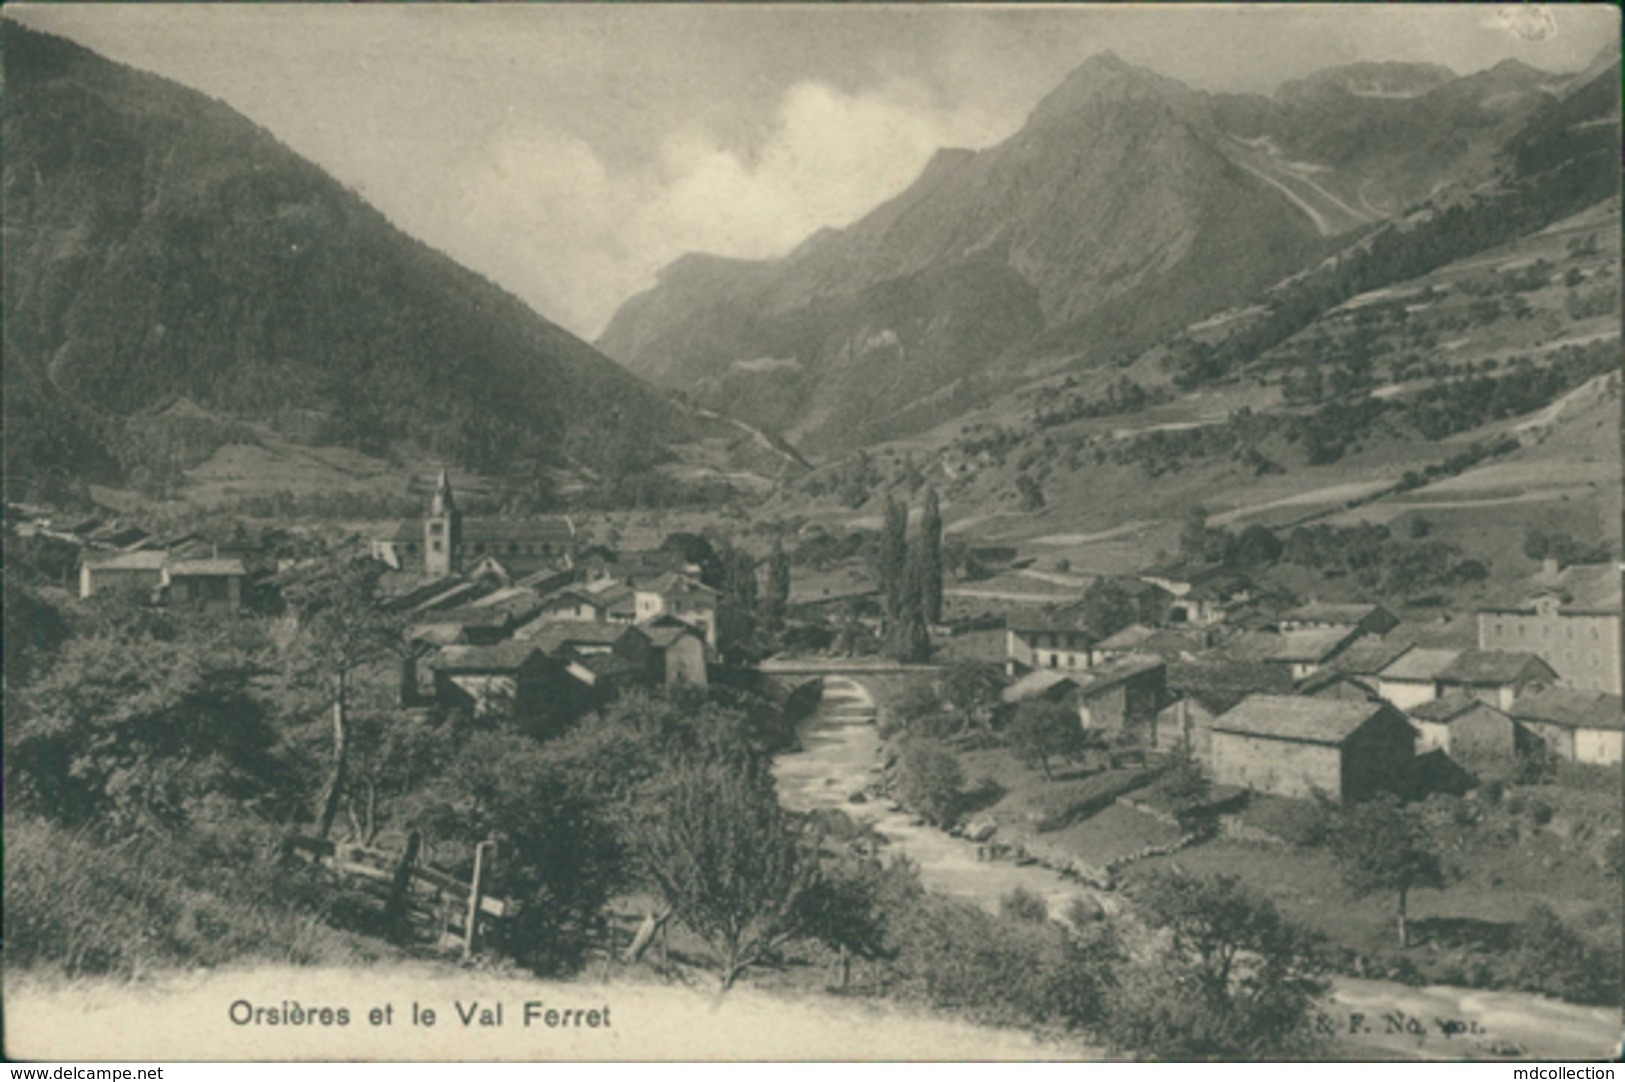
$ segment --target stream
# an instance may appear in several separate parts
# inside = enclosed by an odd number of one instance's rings
[[[884,798],[852,803],[848,798],[880,778],[882,742],[875,724],[874,700],[862,685],[846,676],[825,677],[823,703],[800,729],[801,751],[778,756],[774,768],[782,804],[793,811],[838,810],[871,827],[888,842],[888,850],[916,862],[924,885],[996,911],[1001,897],[1019,886],[1046,899],[1051,913],[1064,913],[1074,897],[1091,896],[1110,914],[1120,910],[1124,901],[1112,892],[1096,891],[1036,864],[977,861],[975,844],[922,824]],[[1446,1059],[1513,1057],[1562,1060],[1610,1059],[1619,1053],[1622,1025],[1618,1009],[1579,1006],[1528,993],[1434,985],[1416,987],[1389,981],[1334,977],[1329,1011],[1356,1056]]]

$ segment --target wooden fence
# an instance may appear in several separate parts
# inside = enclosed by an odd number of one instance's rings
[[[412,833],[403,852],[294,835],[288,838],[284,849],[295,857],[322,865],[382,904],[380,923],[390,938],[407,941],[427,941],[442,949],[459,949],[466,959],[478,951],[482,929],[513,915],[512,902],[486,894],[484,887],[490,877],[495,845],[488,841],[477,845],[473,871],[467,882],[419,860],[420,835]]]

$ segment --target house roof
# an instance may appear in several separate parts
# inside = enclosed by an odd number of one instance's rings
[[[513,614],[504,607],[481,607],[474,604],[424,613],[417,618],[420,625],[452,625],[462,627],[495,628],[507,628],[513,621]]]
[[[1087,698],[1116,686],[1134,677],[1166,668],[1166,663],[1159,658],[1131,656],[1112,663],[1088,669],[1040,669],[1026,675],[1005,689],[1002,695],[1003,701],[1010,703],[1021,702],[1045,693],[1060,683],[1068,682],[1076,686],[1083,697]]]
[[[1433,681],[1460,656],[1463,650],[1416,648],[1405,652],[1394,661],[1379,671],[1379,678],[1386,680]]]
[[[1393,710],[1386,703],[1290,696],[1259,695],[1250,697],[1212,722],[1212,730],[1266,738],[1330,745],[1341,745],[1359,729],[1379,715]]]
[[[1293,608],[1280,614],[1279,620],[1314,623],[1324,623],[1354,626],[1365,620],[1375,613],[1382,610],[1382,606],[1370,603],[1334,603],[1313,602]]]
[[[636,587],[637,593],[649,592],[668,597],[688,596],[717,597],[718,591],[690,576],[678,573],[665,573],[647,583]]]
[[[1335,688],[1339,685],[1346,685],[1372,696],[1377,694],[1370,680],[1361,675],[1341,672],[1333,668],[1322,668],[1297,682],[1296,691],[1303,695],[1316,696]]]
[[[531,642],[548,654],[552,654],[567,646],[581,644],[612,646],[629,634],[640,634],[632,625],[587,621],[546,621],[528,626],[525,641]]]
[[[1218,699],[1233,696],[1235,702],[1252,694],[1285,694],[1292,690],[1291,676],[1278,666],[1259,663],[1205,660],[1190,662],[1175,662],[1168,665],[1167,680],[1170,688],[1197,696],[1208,695]]]
[[[1534,675],[1555,679],[1555,672],[1534,654],[1520,651],[1490,651],[1470,649],[1463,652],[1437,676],[1443,682],[1485,686],[1501,686],[1515,683],[1531,675],[1531,670],[1535,670]]]
[[[171,577],[208,576],[242,576],[246,574],[246,570],[241,560],[226,558],[210,558],[208,559],[183,559],[170,561],[166,566]]]
[[[162,551],[144,550],[140,551],[112,554],[106,556],[86,554],[84,564],[94,570],[109,570],[132,571],[140,570],[159,571],[167,561],[167,554]]]
[[[1158,633],[1156,629],[1140,624],[1133,624],[1120,630],[1097,644],[1099,649],[1108,650],[1130,650],[1156,637]]]
[[[580,659],[579,664],[600,677],[638,673],[640,668],[629,660],[613,654],[605,653],[593,655]]]
[[[1614,730],[1625,728],[1625,717],[1621,697],[1601,692],[1564,688],[1543,688],[1518,695],[1509,712],[1515,720],[1553,724],[1568,728]]]
[[[1376,675],[1414,647],[1414,643],[1392,637],[1366,636],[1355,641],[1328,662],[1329,667],[1340,673],[1355,675]]]
[[[505,642],[499,644],[479,646],[451,645],[443,647],[432,663],[436,670],[455,673],[504,673],[515,672],[534,657],[542,653],[534,643]]]
[[[1353,627],[1339,626],[1335,627],[1285,632],[1279,636],[1280,641],[1271,655],[1271,660],[1291,662],[1322,662],[1344,646],[1355,633]]]
[[[1065,683],[1078,684],[1069,671],[1050,669],[1038,669],[1026,674],[1004,689],[1001,694],[1002,700],[1007,703],[1020,703],[1039,697],[1058,685]]]
[[[1587,564],[1567,567],[1554,573],[1543,571],[1531,576],[1515,594],[1502,593],[1500,603],[1487,606],[1482,611],[1532,613],[1534,600],[1540,597],[1554,595],[1561,599],[1562,611],[1580,614],[1619,614],[1622,608],[1622,584],[1620,571],[1612,564]]]
[[[1500,713],[1496,708],[1479,700],[1463,694],[1454,694],[1410,707],[1406,712],[1413,718],[1424,721],[1441,723],[1448,722],[1475,708],[1480,708]]]
[[[646,625],[641,629],[655,647],[661,649],[666,649],[681,638],[690,637],[699,640],[701,637],[698,631],[689,625],[664,624]]]

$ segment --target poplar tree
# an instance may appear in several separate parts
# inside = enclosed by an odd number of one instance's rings
[[[938,494],[934,488],[927,488],[919,542],[921,553],[923,584],[923,613],[928,624],[941,623],[943,609],[943,568],[942,521]]]
[[[879,585],[884,601],[888,626],[895,626],[901,617],[906,583],[908,509],[893,497],[887,496],[879,555]]]

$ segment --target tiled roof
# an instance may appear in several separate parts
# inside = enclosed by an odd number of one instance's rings
[[[138,551],[100,557],[86,556],[84,563],[93,570],[140,570],[157,571],[161,569],[167,560],[167,553],[160,551]]]
[[[1053,669],[1040,669],[1026,674],[1004,689],[1001,696],[1005,703],[1020,703],[1043,695],[1058,684],[1067,683],[1078,684],[1071,672]]]
[[[443,647],[433,662],[433,667],[441,671],[463,673],[503,673],[516,671],[535,655],[541,652],[534,643],[507,642],[498,644],[481,646],[455,645]]]
[[[1447,722],[1476,707],[1495,711],[1495,708],[1479,700],[1466,695],[1454,694],[1412,706],[1407,711],[1413,718],[1433,722]]]
[[[1355,675],[1375,675],[1413,648],[1414,644],[1408,641],[1390,636],[1382,637],[1368,636],[1355,641],[1328,662],[1329,667],[1337,672]]]
[[[1438,679],[1445,682],[1475,685],[1497,686],[1513,683],[1535,670],[1535,674],[1551,679],[1556,674],[1534,654],[1520,651],[1490,651],[1471,649],[1462,652],[1456,660],[1439,673]]]
[[[631,625],[585,621],[552,621],[533,624],[527,627],[525,641],[533,643],[548,654],[556,653],[563,647],[576,644],[589,644],[601,646],[613,646],[628,634],[639,633]]]
[[[699,632],[691,627],[668,624],[643,626],[641,629],[655,647],[662,649],[667,648],[679,639],[686,637],[700,638]]]
[[[1343,646],[1353,634],[1353,629],[1348,627],[1327,628],[1285,632],[1280,635],[1280,640],[1271,656],[1272,660],[1294,662],[1321,662]]]
[[[1358,624],[1379,610],[1381,606],[1373,604],[1350,603],[1346,604],[1314,602],[1288,610],[1280,615],[1280,620],[1313,623],[1341,624],[1351,626]]]
[[[1509,712],[1516,720],[1548,723],[1570,728],[1620,730],[1625,727],[1625,714],[1620,697],[1601,692],[1562,688],[1546,688],[1524,693],[1515,700]]]
[[[1339,745],[1380,713],[1391,710],[1388,704],[1345,700],[1308,698],[1299,696],[1252,696],[1211,723],[1213,730],[1269,738],[1333,745]]]
[[[241,559],[209,558],[207,559],[192,559],[172,560],[166,565],[170,576],[241,576],[247,574]]]
[[[1133,624],[1124,628],[1097,644],[1100,650],[1126,650],[1135,648],[1158,635],[1157,630],[1140,624]]]
[[[1406,652],[1379,672],[1380,678],[1388,680],[1406,680],[1415,681],[1434,680],[1460,656],[1463,651],[1448,649],[1429,649],[1417,648]]]

